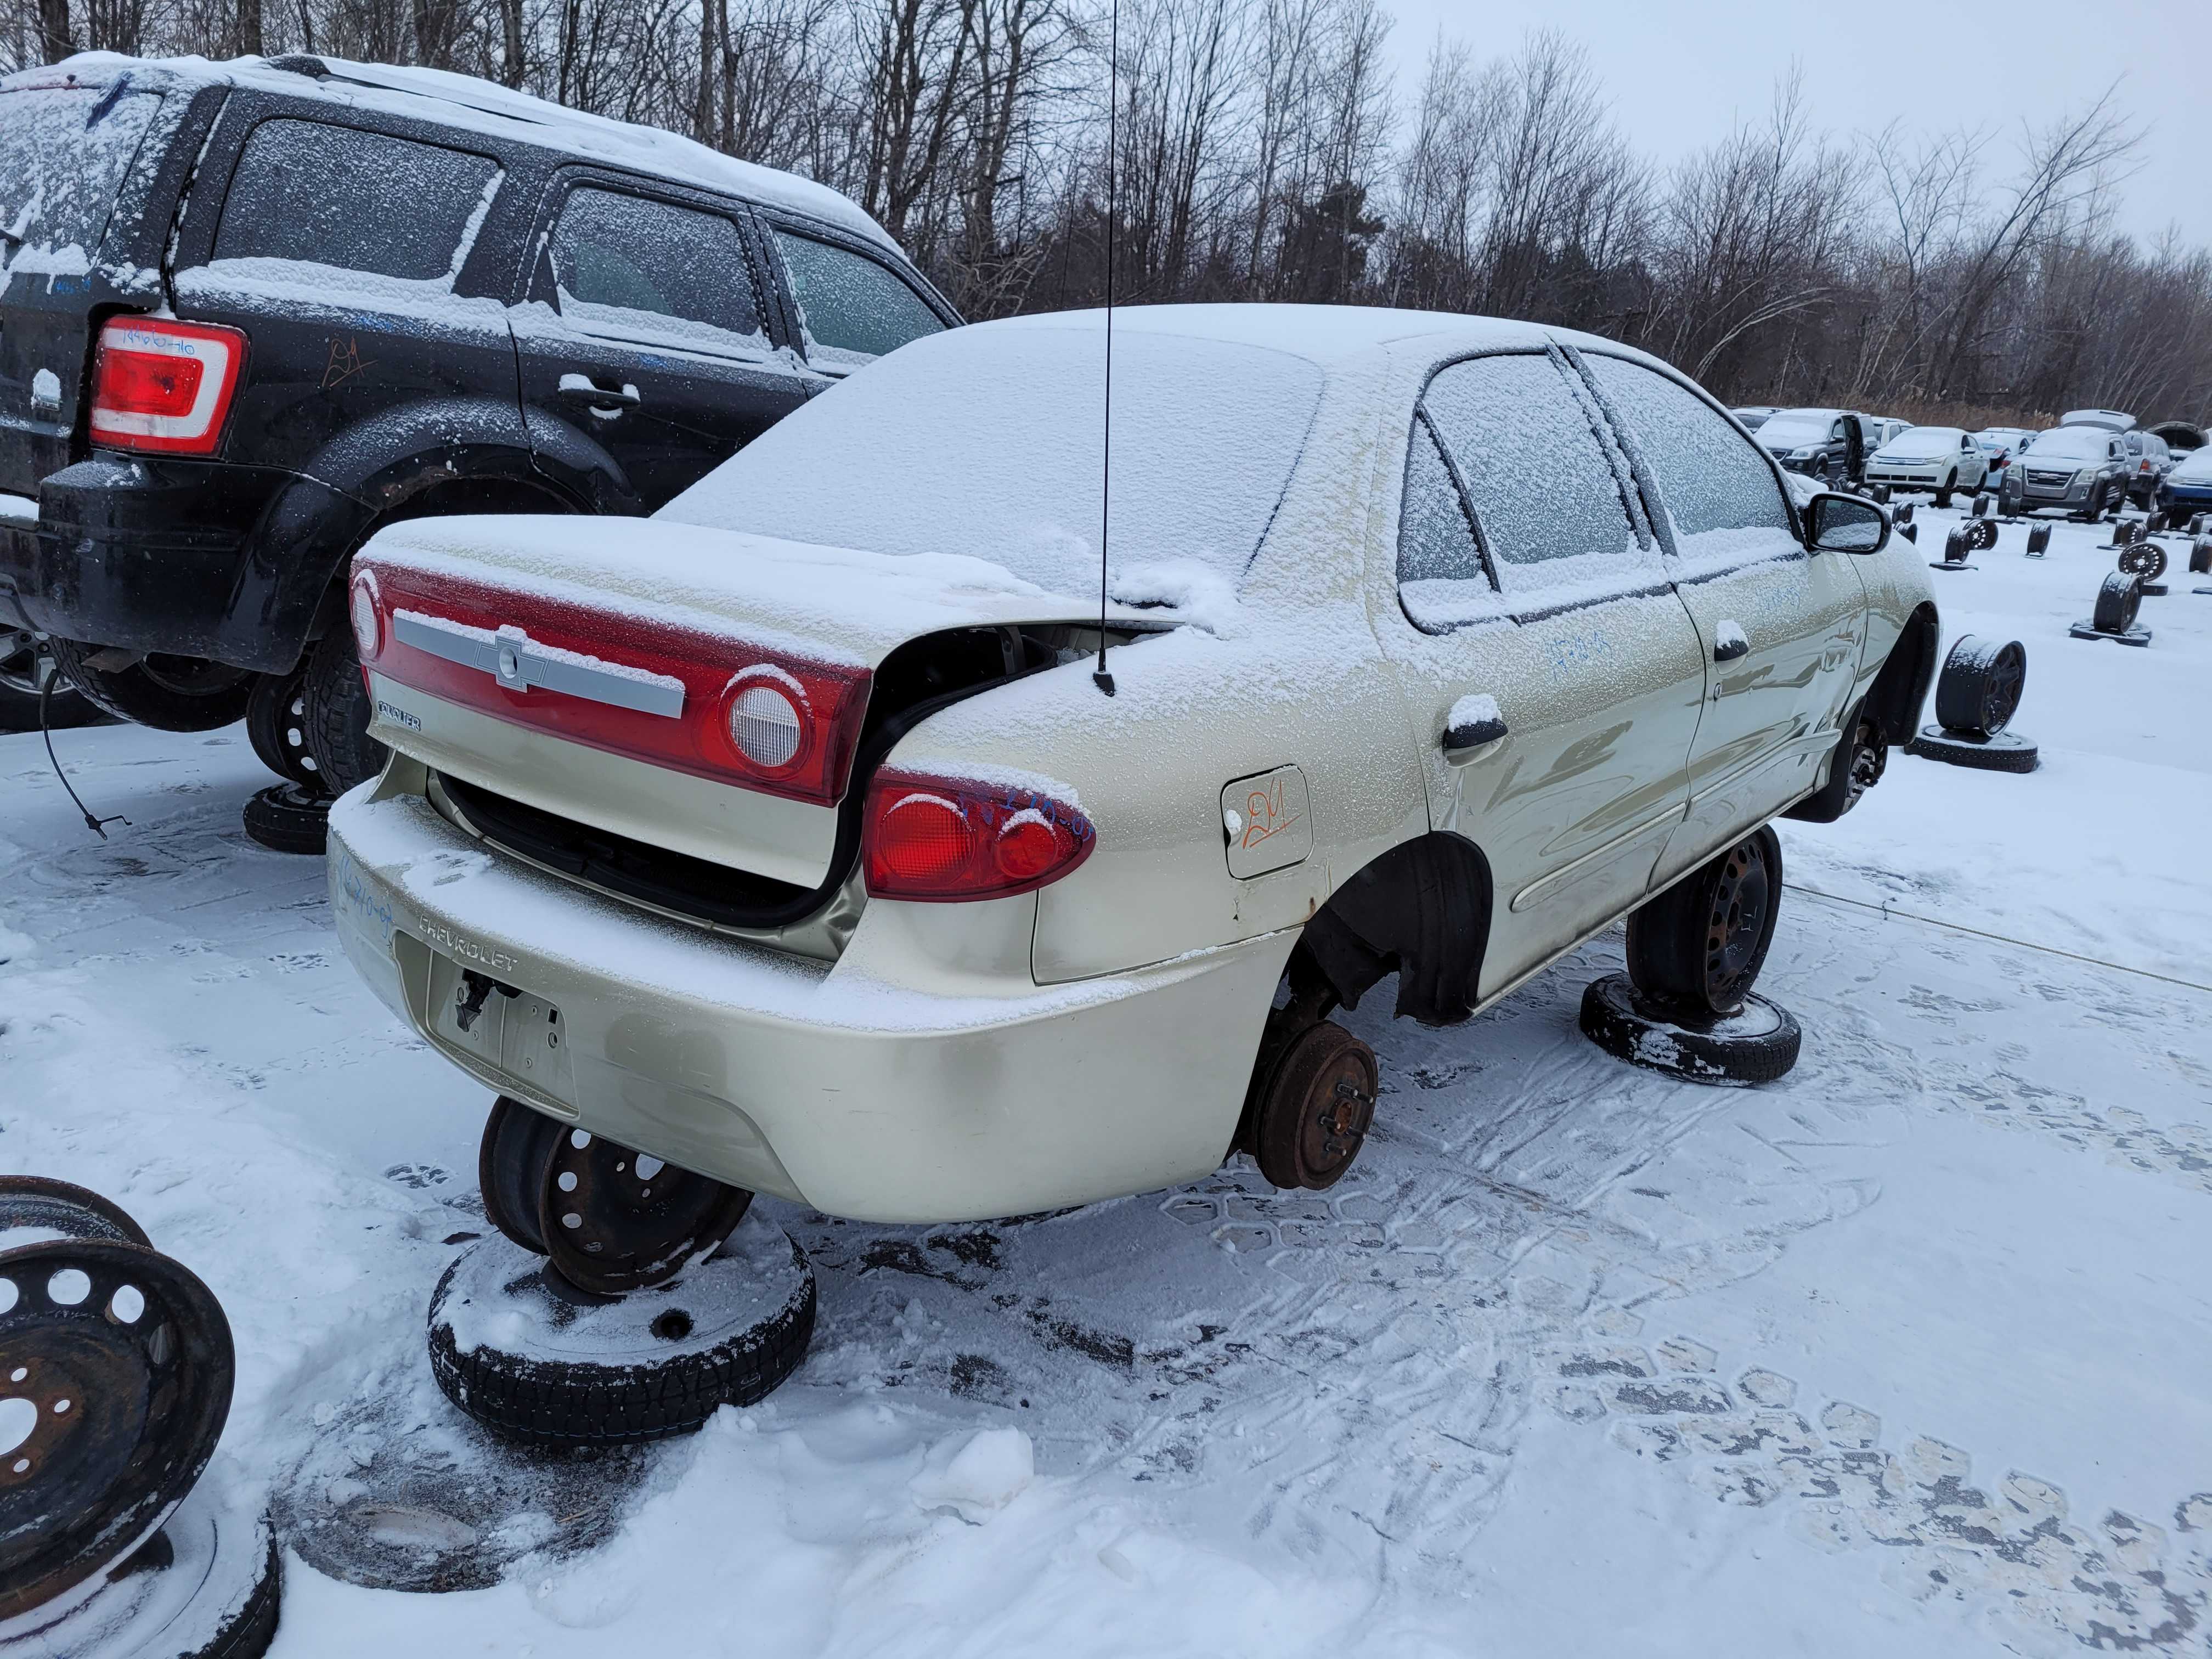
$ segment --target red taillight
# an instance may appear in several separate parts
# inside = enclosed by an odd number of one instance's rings
[[[88,435],[95,445],[135,451],[193,454],[214,453],[242,373],[247,337],[238,329],[169,319],[133,317],[112,319],[102,328],[94,371]]]
[[[880,772],[870,786],[863,825],[863,859],[866,889],[874,897],[935,902],[962,901],[1017,895],[1034,890],[1066,875],[1084,861],[1096,842],[1095,831],[1080,811],[1040,793],[919,776]]]

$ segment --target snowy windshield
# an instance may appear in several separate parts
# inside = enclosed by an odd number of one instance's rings
[[[2029,441],[2023,452],[2042,459],[2077,460],[2106,459],[2112,435],[2100,428],[2063,427],[2044,431]]]
[[[983,325],[934,335],[904,347],[814,398],[662,509],[658,517],[793,540],[896,554],[945,553],[979,556],[1060,594],[1096,593],[1099,579],[1104,335],[1096,326]],[[1322,371],[1308,359],[1261,347],[1130,329],[1114,339],[1110,542],[1114,568],[1194,562],[1235,582],[1255,552],[1299,453],[1322,386]]]
[[[1761,441],[1771,446],[1777,442],[1814,443],[1826,441],[1832,430],[1833,416],[1830,410],[1784,410],[1771,416],[1757,429]]]
[[[1931,457],[1957,449],[1961,434],[1957,429],[1928,427],[1910,428],[1884,445],[1884,453],[1899,457]]]

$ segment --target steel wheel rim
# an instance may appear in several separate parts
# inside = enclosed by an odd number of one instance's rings
[[[41,1177],[23,1176],[0,1177],[0,1233],[21,1228],[45,1228],[76,1239],[110,1241],[150,1248],[150,1241],[137,1222],[117,1205],[99,1194],[69,1182]]]
[[[1741,1002],[1762,936],[1766,912],[1771,902],[1771,874],[1762,851],[1754,841],[1746,841],[1725,854],[1707,929],[1705,966],[1706,1000],[1718,1012],[1730,1012]]]
[[[693,1255],[719,1244],[742,1218],[752,1194],[577,1128],[559,1134],[548,1158],[539,1193],[538,1222],[547,1252],[556,1269],[581,1289],[611,1296],[656,1285],[673,1275]]]
[[[212,1453],[228,1413],[234,1374],[230,1329],[211,1293],[187,1269],[152,1250],[127,1243],[66,1239],[0,1252],[0,1297],[12,1298],[0,1318],[0,1396],[6,1427],[0,1433],[0,1618],[10,1618],[49,1601],[127,1554],[192,1486]]]

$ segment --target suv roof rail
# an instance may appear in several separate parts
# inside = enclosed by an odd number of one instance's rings
[[[270,69],[319,79],[330,78],[331,72],[322,58],[298,52],[265,58],[263,62]]]

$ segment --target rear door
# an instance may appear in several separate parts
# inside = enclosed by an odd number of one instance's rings
[[[1722,411],[1682,385],[1640,363],[1588,352],[1582,361],[1638,458],[1672,555],[1668,561],[1681,601],[1697,627],[1704,705],[1688,759],[1688,816],[1669,840],[1656,876],[1662,883],[1755,827],[1814,786],[1820,757],[1832,750],[1858,665],[1865,623],[1865,595],[1855,562],[1846,555],[1807,553],[1773,467]]]
[[[805,400],[808,377],[779,344],[750,212],[737,204],[644,185],[626,177],[573,169],[556,179],[513,325],[526,418],[541,447],[562,442],[562,428],[582,432],[612,457],[644,512],[658,508]]]
[[[1477,357],[1445,367],[1431,380],[1415,415],[1398,547],[1401,617],[1382,619],[1382,637],[1416,704],[1419,742],[1446,755],[1432,770],[1432,819],[1476,842],[1490,863],[1495,897],[1480,992],[1488,996],[1644,896],[1657,856],[1682,817],[1687,757],[1705,684],[1700,639],[1674,592],[1621,458],[1586,390],[1552,355],[1528,352]],[[1486,742],[1446,744],[1456,723],[1462,738],[1484,738],[1487,717],[1504,727]]]
[[[241,328],[249,338],[246,365],[228,422],[226,461],[304,469],[327,442],[390,410],[429,399],[495,397],[513,409],[514,369],[502,303],[494,292],[467,297],[462,279],[507,175],[491,150],[418,123],[343,126],[291,112],[292,106],[248,98],[234,101],[202,166],[222,186],[195,197],[186,213],[174,284],[182,316]]]

